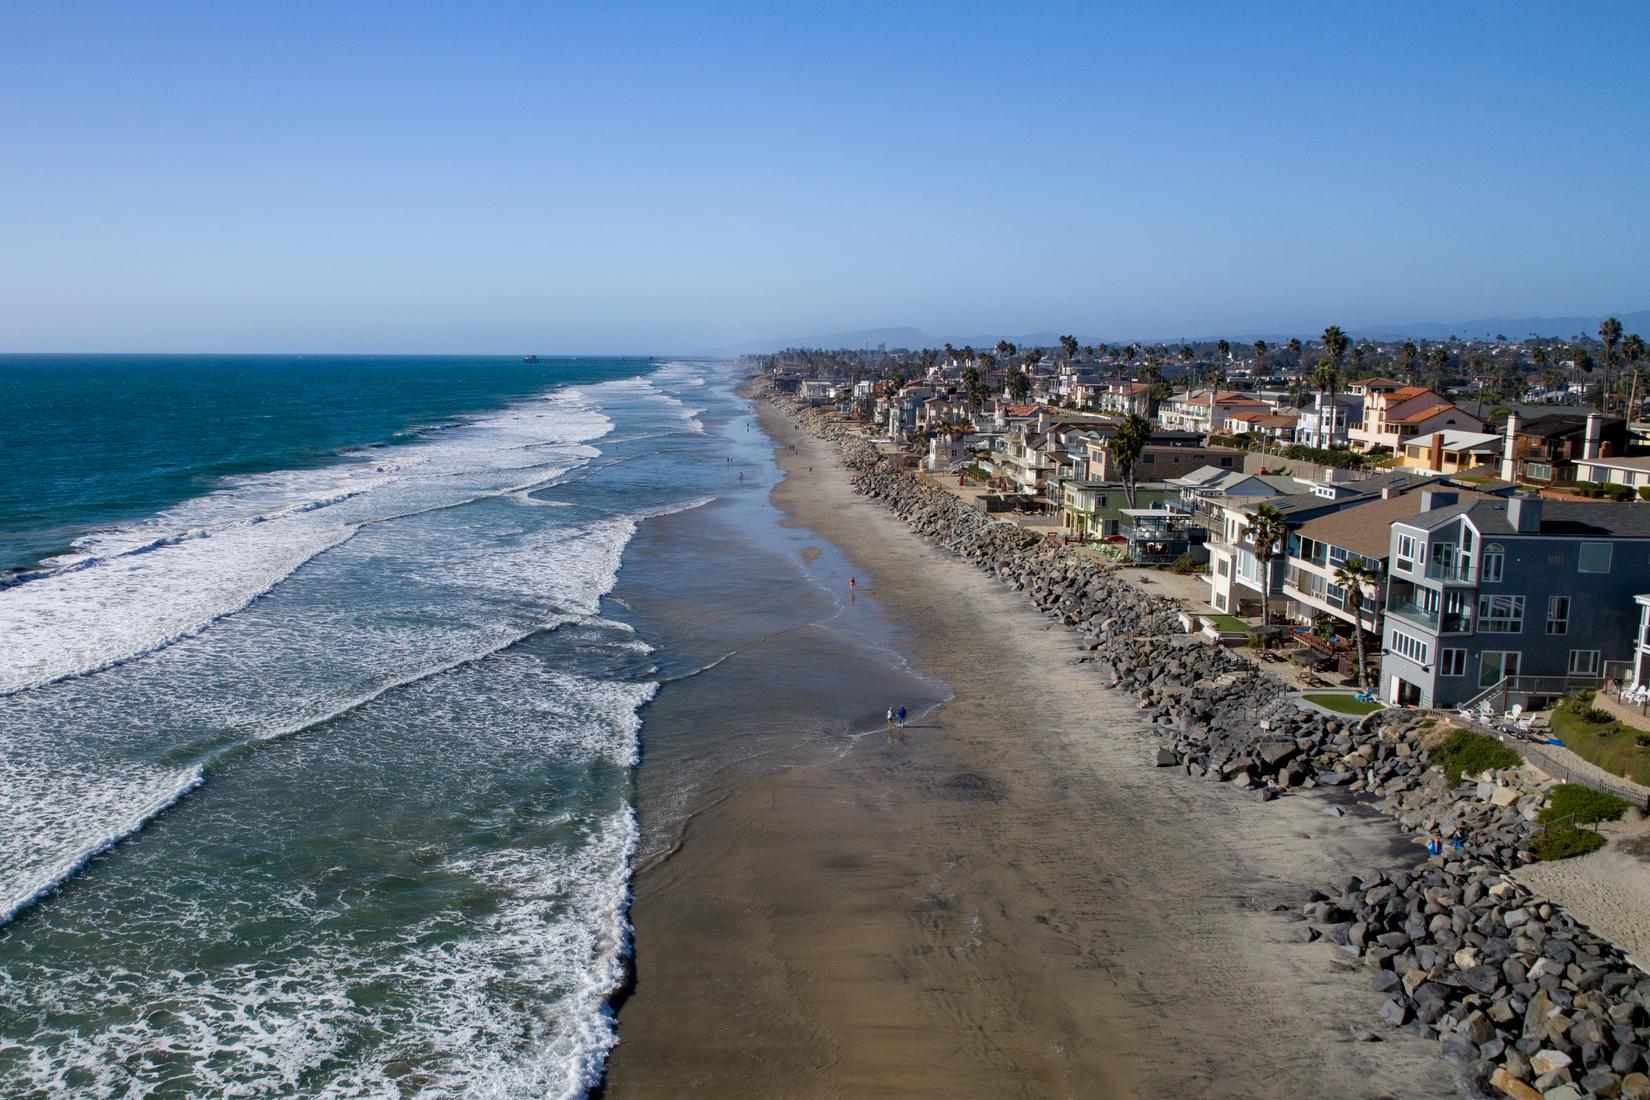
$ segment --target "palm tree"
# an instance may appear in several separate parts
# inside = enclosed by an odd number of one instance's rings
[[[1230,350],[1230,343],[1223,338],[1218,340],[1216,346],[1219,360],[1222,364],[1227,360]]]
[[[1590,375],[1594,368],[1594,362],[1589,352],[1584,347],[1574,346],[1568,353],[1572,364],[1584,375]]]
[[[1025,365],[1034,369],[1039,365],[1043,358],[1043,353],[1041,349],[1034,347],[1026,351],[1022,356],[1022,360]]]
[[[1287,345],[1289,353],[1293,357],[1295,364],[1294,372],[1298,376],[1302,371],[1302,362],[1303,346],[1301,341],[1297,338],[1291,338]]]
[[[1337,366],[1340,364],[1350,341],[1339,326],[1332,325],[1325,328],[1322,335],[1322,343],[1326,352]]]
[[[1400,348],[1399,358],[1398,362],[1405,381],[1414,384],[1419,358],[1419,350],[1414,341],[1405,341]]]
[[[1432,388],[1441,394],[1444,390],[1446,375],[1446,368],[1449,361],[1449,353],[1447,347],[1441,343],[1434,346],[1428,356],[1428,362],[1432,369]]]
[[[1012,356],[1015,352],[1015,346],[1005,340],[999,340],[995,346],[995,350],[999,358],[1005,359]]]
[[[1358,682],[1366,693],[1370,690],[1366,668],[1362,611],[1365,605],[1365,588],[1374,586],[1378,578],[1377,572],[1360,557],[1350,557],[1337,568],[1334,575],[1335,583],[1345,591],[1343,608],[1352,615],[1354,623],[1354,643]]]
[[[1600,411],[1607,413],[1611,381],[1611,371],[1615,346],[1622,338],[1622,324],[1612,315],[1599,324],[1598,335],[1604,351],[1604,370],[1601,394]]]
[[[1016,367],[1009,370],[1005,379],[1005,390],[1017,401],[1024,401],[1030,390],[1030,380],[1024,371]]]
[[[1272,589],[1273,562],[1287,533],[1286,518],[1276,506],[1263,503],[1250,513],[1248,532],[1254,555],[1261,564],[1262,588],[1262,625],[1270,625],[1270,596]]]
[[[1257,339],[1252,346],[1255,358],[1256,373],[1260,373],[1268,347],[1266,341]]]
[[[944,343],[944,354],[948,362],[955,360],[958,354],[957,350],[950,342]]]
[[[1068,334],[1059,336],[1059,342],[1068,361],[1075,359],[1078,348],[1078,342],[1074,336]]]
[[[1474,354],[1469,361],[1469,377],[1474,380],[1478,393],[1478,397],[1476,415],[1482,420],[1484,397],[1484,388],[1490,372],[1490,362],[1483,354]]]
[[[1150,433],[1150,423],[1137,414],[1130,413],[1118,427],[1112,438],[1105,443],[1105,450],[1117,466],[1120,479],[1123,482],[1126,498],[1131,509],[1136,506],[1136,486],[1135,469]]]
[[[1631,424],[1634,404],[1636,404],[1639,375],[1639,364],[1646,358],[1646,346],[1644,341],[1637,333],[1627,334],[1622,344],[1623,357],[1632,367],[1632,378],[1624,410],[1624,418]]]
[[[1323,437],[1323,445],[1327,446],[1335,425],[1334,411],[1335,407],[1335,393],[1338,387],[1339,373],[1335,360],[1325,355],[1319,361],[1311,377],[1311,382],[1320,394],[1320,431]],[[1326,425],[1322,419],[1326,408],[1329,416],[1329,421]]]

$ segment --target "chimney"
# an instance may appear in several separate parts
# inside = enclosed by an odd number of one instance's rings
[[[1586,419],[1582,458],[1588,460],[1599,458],[1603,417],[1602,413],[1592,412],[1587,415]]]
[[[1518,413],[1514,411],[1509,413],[1506,424],[1506,430],[1500,476],[1502,480],[1516,483],[1518,479],[1518,449],[1517,438],[1521,423]]]
[[[1536,496],[1512,496],[1507,500],[1507,519],[1514,530],[1520,533],[1538,533],[1541,525],[1542,511],[1542,499]]]
[[[1422,489],[1420,496],[1420,512],[1424,513],[1440,508],[1451,506],[1459,502],[1459,497],[1457,493],[1433,489]]]
[[[1429,468],[1434,471],[1442,473],[1442,453],[1443,449],[1442,436],[1442,431],[1434,431],[1428,460]]]
[[[1397,487],[1392,485],[1386,485],[1381,490],[1381,499],[1386,500],[1394,499],[1401,495]]]

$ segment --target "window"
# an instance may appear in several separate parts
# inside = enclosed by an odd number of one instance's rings
[[[1140,457],[1141,461],[1146,464],[1151,464],[1155,463],[1155,454],[1148,452],[1142,454]]]
[[[1229,576],[1229,561],[1224,557],[1217,560],[1217,567],[1218,575],[1224,577]]]
[[[1570,650],[1568,672],[1573,676],[1597,676],[1600,665],[1600,650]]]
[[[1481,581],[1485,583],[1499,583],[1503,578],[1504,552],[1501,544],[1488,544],[1483,555],[1481,574]]]
[[[1440,656],[1440,675],[1446,677],[1460,677],[1465,675],[1466,669],[1466,657],[1467,651],[1463,649],[1442,649]]]
[[[1492,687],[1505,678],[1517,676],[1519,672],[1521,654],[1516,651],[1486,651],[1481,654],[1479,678],[1479,686],[1483,688]]]
[[[1413,570],[1418,548],[1417,540],[1412,536],[1400,533],[1397,537],[1397,543],[1395,555],[1397,568],[1407,571]]]
[[[1233,464],[1233,459],[1230,457],[1222,457],[1220,460],[1220,466],[1224,468],[1231,468]]]
[[[1524,596],[1480,596],[1478,603],[1478,629],[1480,633],[1521,633],[1525,601]]]
[[[1428,661],[1429,648],[1426,643],[1399,630],[1393,630],[1393,651],[1399,655],[1419,664],[1424,664]]]
[[[1466,633],[1471,631],[1471,596],[1469,592],[1452,588],[1444,593],[1442,630],[1451,633]]]
[[[1609,573],[1611,568],[1612,548],[1610,543],[1589,542],[1580,544],[1578,556],[1578,573]]]
[[[1546,634],[1551,635],[1566,635],[1570,609],[1570,598],[1565,596],[1557,596],[1549,598],[1546,627]]]

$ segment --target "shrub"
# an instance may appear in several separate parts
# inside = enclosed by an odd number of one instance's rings
[[[1534,843],[1533,849],[1538,859],[1544,861],[1551,861],[1583,855],[1604,847],[1605,838],[1598,833],[1568,826],[1546,830]]]
[[[1606,724],[1612,721],[1611,715],[1605,710],[1595,707],[1586,707],[1576,710],[1577,716],[1588,723],[1597,724]]]
[[[1546,822],[1568,819],[1590,823],[1619,820],[1630,806],[1628,802],[1615,796],[1575,784],[1561,784],[1553,788],[1548,806],[1541,811],[1539,820]]]
[[[1206,571],[1206,565],[1197,561],[1193,554],[1187,552],[1177,557],[1168,567],[1169,571],[1182,575],[1200,573]]]
[[[1429,750],[1429,758],[1432,763],[1442,767],[1452,786],[1460,783],[1465,772],[1475,774],[1491,769],[1512,768],[1522,763],[1522,757],[1492,737],[1462,729],[1453,731],[1438,747]]]
[[[1639,486],[1637,493],[1641,500],[1650,501],[1650,485]]]

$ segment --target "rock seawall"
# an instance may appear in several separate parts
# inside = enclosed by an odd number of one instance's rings
[[[1386,710],[1357,721],[1300,709],[1285,684],[1236,654],[1183,633],[1178,605],[1128,584],[1102,559],[989,516],[904,470],[833,415],[762,391],[806,430],[837,445],[856,491],[885,505],[923,537],[1022,592],[1045,615],[1077,632],[1084,662],[1138,699],[1143,725],[1156,739],[1152,762],[1192,778],[1232,784],[1269,800],[1277,788],[1334,788],[1357,793],[1409,832],[1465,825],[1469,838],[1463,850],[1420,860],[1411,871],[1371,873],[1278,906],[1303,940],[1324,937],[1368,968],[1373,988],[1388,996],[1380,1015],[1386,1024],[1436,1039],[1441,1054],[1477,1084],[1514,1097],[1650,1097],[1645,1050],[1650,1047],[1650,980],[1611,945],[1515,881],[1507,872],[1532,858],[1530,843],[1551,782],[1524,768],[1486,774],[1454,787],[1431,765],[1421,739],[1423,717]],[[1379,1039],[1376,1026],[1356,1037]]]

